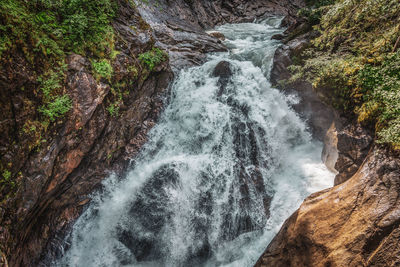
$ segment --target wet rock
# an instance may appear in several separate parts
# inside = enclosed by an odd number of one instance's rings
[[[208,32],[208,34],[222,41],[224,41],[226,39],[224,35],[225,34],[220,33],[222,32],[213,31],[212,32]]]
[[[110,95],[110,86],[93,78],[88,69],[87,59],[77,55],[70,55],[67,59],[68,68],[65,89],[72,101],[72,110],[65,115],[63,123],[54,124],[54,136],[49,135],[38,151],[33,151],[22,161],[21,171],[24,177],[23,183],[15,198],[21,205],[15,215],[15,223],[3,222],[12,225],[11,232],[4,236],[2,243],[14,241],[14,246],[8,247],[9,262],[11,266],[37,266],[41,260],[43,266],[48,266],[51,259],[57,255],[62,247],[64,236],[71,224],[80,214],[88,200],[87,196],[101,185],[101,180],[108,176],[109,171],[114,171],[121,176],[130,161],[138,152],[146,140],[146,135],[157,119],[162,107],[162,97],[174,77],[167,61],[156,68],[145,81],[136,83],[131,87],[123,89],[130,93],[124,96],[125,107],[121,106],[118,116],[111,116],[106,109]],[[134,61],[122,51],[115,59],[116,71],[121,78],[129,72],[124,71],[127,61]],[[45,252],[49,253],[44,257]]]
[[[276,34],[272,36],[271,39],[274,40],[282,40],[286,37],[282,34]]]
[[[205,53],[211,52],[226,51],[226,47],[221,42],[222,35],[212,36],[203,31],[225,23],[251,22],[259,18],[263,18],[272,15],[280,15],[286,17],[286,27],[295,22],[297,10],[305,5],[304,1],[300,0],[266,1],[261,0],[249,1],[236,0],[232,1],[214,0],[216,1],[195,1],[173,0],[158,0],[156,9],[150,5],[144,5],[140,6],[140,12],[145,15],[143,17],[153,30],[158,42],[160,43],[162,47],[170,51],[170,58],[173,70],[178,70],[196,64],[200,64],[205,61]]]
[[[73,120],[71,120],[71,128],[66,131],[77,130],[85,125],[92,116],[97,107],[103,102],[104,98],[108,93],[110,89],[110,87],[104,83],[98,82],[91,75],[86,72],[80,71],[76,73],[68,76],[67,82],[69,94],[72,99],[72,114]]]
[[[68,55],[66,60],[67,66],[68,64],[68,69],[73,71],[77,71],[77,72],[85,70],[86,67],[89,66],[89,63],[87,59],[80,55],[72,53],[73,54]]]
[[[274,1],[202,1],[160,0],[157,8],[146,5],[140,6],[140,13],[126,1],[118,1],[119,10],[112,25],[118,36],[115,41],[115,49],[121,52],[112,63],[116,81],[120,81],[130,75],[127,66],[137,59],[129,55],[136,55],[156,45],[169,51],[170,61],[160,65],[146,79],[123,88],[127,94],[118,116],[110,116],[106,110],[110,103],[110,88],[90,74],[90,63],[82,55],[70,54],[66,60],[68,67],[65,90],[73,101],[73,108],[65,117],[63,121],[52,126],[51,132],[35,150],[30,148],[28,142],[21,142],[20,146],[10,144],[9,139],[18,142],[18,129],[22,129],[25,121],[40,121],[37,115],[30,112],[37,104],[29,94],[37,94],[38,90],[37,78],[22,52],[16,51],[12,61],[4,62],[0,71],[1,99],[1,111],[5,118],[1,120],[0,145],[1,155],[14,160],[17,163],[12,166],[13,175],[21,171],[21,186],[15,197],[15,202],[10,201],[6,211],[7,216],[1,216],[0,241],[6,248],[4,252],[9,258],[10,266],[26,266],[49,265],[49,260],[57,256],[66,232],[88,202],[88,195],[101,186],[101,182],[112,170],[121,175],[146,141],[146,134],[155,123],[162,108],[162,97],[173,77],[172,71],[202,63],[207,52],[226,51],[219,39],[206,34],[204,30],[224,23],[250,21],[270,14],[293,17],[297,8],[304,5],[303,1],[294,0]],[[257,180],[256,187],[260,187],[261,183],[256,173],[254,178],[245,177],[251,187],[251,179]],[[121,241],[127,242],[126,233],[121,233]],[[267,207],[269,200],[263,201]],[[205,245],[204,253],[208,253]],[[46,259],[45,252],[49,252]],[[143,251],[143,258],[147,257]]]
[[[307,198],[298,210],[286,221],[278,234],[273,240],[256,264],[255,267],[307,266],[400,266],[400,248],[398,244],[400,233],[400,200],[398,196],[400,191],[400,164],[399,155],[384,149],[375,148],[369,155],[358,172],[350,179],[343,184],[314,194]]]
[[[218,97],[221,97],[224,93],[227,85],[233,73],[232,69],[232,65],[229,62],[225,61],[220,61],[222,62],[218,63],[214,70],[212,74],[215,77],[219,77],[218,84],[220,88],[217,94]]]
[[[250,121],[248,117],[248,107],[241,105],[232,99],[228,98],[227,103],[232,109],[233,115],[231,129],[233,136],[233,143],[236,159],[234,169],[234,173],[237,178],[236,183],[232,184],[230,191],[233,192],[238,189],[240,193],[239,206],[243,212],[236,214],[235,210],[231,207],[227,207],[227,212],[224,219],[224,229],[223,238],[227,240],[231,240],[244,233],[263,229],[267,220],[270,215],[270,206],[272,198],[267,192],[260,169],[259,150],[255,135],[262,136],[266,133],[256,132],[260,130],[256,123]],[[250,211],[255,208],[264,208],[264,216],[256,220],[250,216]],[[255,198],[250,195],[255,192],[258,196],[262,196],[262,199]],[[235,195],[231,193],[230,203],[234,203],[235,199],[231,198]],[[248,118],[244,122],[242,118]],[[257,203],[258,200],[262,203]]]
[[[226,61],[220,61],[222,62],[218,63],[213,72],[213,76],[216,77],[218,77],[224,79],[229,79],[232,75],[233,74],[230,63]]]

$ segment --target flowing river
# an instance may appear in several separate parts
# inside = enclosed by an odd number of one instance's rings
[[[172,86],[168,103],[157,125],[151,130],[148,141],[125,178],[121,180],[114,177],[106,179],[103,192],[94,195],[91,205],[76,222],[70,235],[66,241],[69,245],[62,258],[53,265],[86,267],[97,266],[239,266],[253,266],[282,224],[310,193],[332,186],[333,176],[322,163],[320,158],[322,144],[312,140],[304,121],[290,108],[290,104],[297,100],[295,96],[288,96],[270,86],[269,75],[275,50],[279,45],[278,41],[271,40],[272,35],[282,32],[279,19],[271,18],[259,23],[248,23],[222,26],[216,29],[224,34],[229,52],[212,54],[204,65],[181,71]],[[221,79],[213,76],[214,68],[222,61],[229,62],[232,76]]]

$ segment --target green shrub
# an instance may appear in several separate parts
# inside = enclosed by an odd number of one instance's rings
[[[119,108],[120,103],[118,100],[117,102],[110,104],[108,108],[107,106],[107,110],[111,116],[118,116],[120,107]]]
[[[150,72],[154,70],[155,66],[156,66],[167,59],[167,54],[159,48],[153,47],[152,50],[146,52],[139,55],[139,60],[147,66]]]
[[[367,64],[361,69],[358,75],[359,84],[362,90],[364,97],[364,101],[360,114],[361,120],[369,120],[373,119],[377,121],[381,129],[378,129],[379,142],[391,143],[397,146],[400,146],[400,90],[400,52],[388,55],[382,63],[377,65],[373,65]],[[374,112],[364,113],[371,110],[367,108],[372,106]]]
[[[5,181],[9,181],[11,177],[11,172],[6,169],[7,170],[4,170],[2,174]]]
[[[334,4],[335,0],[306,0],[306,2],[307,6],[311,6],[312,7],[317,8],[325,6]]]
[[[334,0],[308,0],[306,1],[307,7],[303,8],[299,10],[298,15],[307,19],[308,23],[312,25],[316,25],[320,23],[320,21],[325,9],[323,7],[334,4]]]
[[[62,73],[51,70],[48,75],[43,75],[39,76],[37,80],[41,85],[41,89],[43,93],[45,101],[50,99],[51,96],[53,92],[57,89],[61,87],[62,81]]]
[[[17,43],[26,47],[25,51],[31,51],[29,47],[33,44],[35,49],[34,52],[41,52],[46,56],[52,56],[58,58],[62,57],[65,51],[73,51],[79,53],[84,53],[86,49],[95,53],[103,53],[109,47],[113,45],[113,31],[110,25],[111,21],[115,15],[116,5],[116,1],[112,0],[40,0],[34,1],[12,0],[2,0],[0,3],[0,21],[2,22],[0,28],[0,54],[13,46]]]
[[[54,100],[43,106],[39,108],[39,111],[44,115],[50,119],[50,121],[54,122],[57,118],[61,117],[70,110],[72,106],[72,102],[69,96],[67,95],[61,95],[63,96],[58,96],[54,98]]]
[[[110,80],[112,76],[113,69],[108,60],[104,59],[100,61],[92,61],[93,72],[97,78],[104,78]]]
[[[383,144],[387,143],[392,145],[392,147],[399,150],[400,148],[400,118],[398,118],[394,120],[389,122],[386,127],[379,131],[378,134],[379,140],[378,138],[377,142]]]

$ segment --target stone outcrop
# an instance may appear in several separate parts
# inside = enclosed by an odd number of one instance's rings
[[[233,183],[230,190],[234,192],[235,188],[239,187],[240,197],[239,205],[241,210],[251,210],[253,204],[250,196],[250,192],[255,192],[263,197],[262,202],[266,220],[270,215],[270,206],[272,197],[267,192],[260,169],[259,152],[259,148],[256,140],[257,136],[256,134],[261,128],[254,122],[249,119],[249,108],[246,104],[240,103],[232,97],[237,89],[235,86],[226,86],[231,82],[231,77],[234,71],[234,67],[227,61],[221,61],[216,66],[212,74],[214,77],[218,77],[218,84],[220,88],[217,94],[218,100],[228,105],[232,111],[232,122],[230,126],[230,130],[233,134],[233,146],[236,158],[233,170],[238,180],[237,183]],[[224,219],[224,237],[234,238],[244,233],[256,230],[262,230],[266,221],[264,220],[259,220],[255,223],[248,214],[244,213],[237,215],[232,207],[227,207],[229,211]],[[250,170],[246,169],[249,163],[256,168]],[[237,225],[236,229],[231,225]],[[246,118],[245,123],[242,118]]]
[[[399,155],[385,149],[374,148],[360,169],[348,180],[342,184],[321,192],[316,193],[307,198],[298,210],[286,221],[278,234],[270,244],[255,266],[259,267],[264,266],[355,266],[400,266],[400,248],[399,244],[400,232],[400,162]]]
[[[324,147],[322,153],[322,159],[326,166],[333,172],[337,174],[334,181],[335,186],[344,182],[355,174],[367,156],[373,144],[373,132],[363,127],[357,123],[349,124],[345,127],[341,129],[339,128],[333,123],[327,132],[324,139]]]
[[[338,140],[337,133],[337,129],[334,123],[333,122],[331,126],[328,130],[325,136],[324,140],[324,144],[322,154],[322,160],[328,169],[332,172],[338,174],[338,173],[335,167],[337,161],[339,156],[339,152],[337,146]]]
[[[373,134],[366,129],[361,126],[357,124],[352,124],[347,126],[342,130],[337,133],[337,143],[338,157],[337,161],[335,165],[335,169],[339,172],[335,179],[335,185],[341,184],[354,175],[357,171],[367,156],[372,145],[374,140],[372,139]]]

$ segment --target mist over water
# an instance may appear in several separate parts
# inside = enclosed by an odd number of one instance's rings
[[[56,266],[215,266],[253,266],[281,225],[310,193],[332,186],[333,176],[320,161],[322,145],[312,140],[305,124],[290,107],[290,103],[297,100],[294,96],[286,96],[271,86],[268,80],[274,53],[279,44],[270,37],[281,32],[280,19],[272,18],[261,22],[221,26],[217,29],[227,37],[226,44],[230,51],[211,55],[204,65],[181,71],[173,84],[169,103],[156,126],[150,132],[149,139],[126,178],[121,181],[113,177],[106,179],[103,192],[95,195],[90,206],[76,222],[68,239],[70,246]],[[220,84],[212,74],[216,65],[223,60],[231,63],[233,74],[222,95],[218,95]]]

